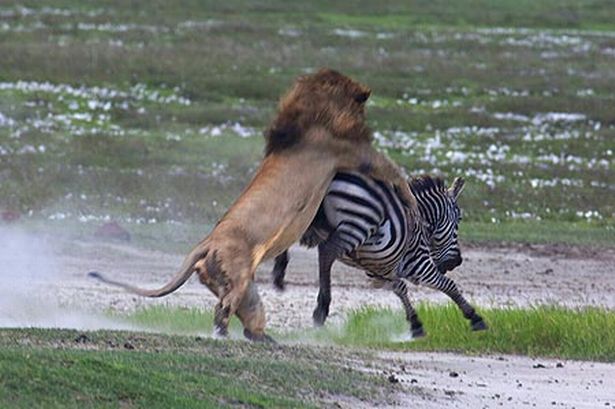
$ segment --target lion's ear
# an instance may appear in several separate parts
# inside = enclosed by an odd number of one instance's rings
[[[371,91],[369,90],[362,92],[355,96],[355,99],[358,103],[363,104],[367,101],[371,94]]]

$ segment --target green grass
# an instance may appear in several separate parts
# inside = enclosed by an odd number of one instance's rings
[[[460,236],[462,241],[480,244],[497,243],[520,243],[553,244],[559,243],[586,246],[598,246],[611,247],[615,240],[615,225],[597,223],[550,221],[512,221],[497,223],[463,221],[460,225]]]
[[[408,326],[401,312],[375,308],[365,308],[351,312],[342,326],[274,334],[281,345],[261,345],[242,341],[205,339],[195,335],[211,330],[211,314],[200,311],[158,307],[142,310],[122,318],[153,330],[192,335],[168,335],[123,331],[100,331],[90,332],[48,329],[0,329],[0,407],[24,408],[131,407],[137,408],[180,407],[192,408],[245,407],[322,407],[342,398],[359,400],[367,404],[386,401],[399,391],[383,377],[357,368],[374,366],[367,351],[361,352],[353,348],[405,351],[447,351],[468,354],[513,354],[594,361],[615,362],[615,313],[595,308],[569,309],[553,306],[544,306],[525,309],[480,309],[491,329],[474,333],[455,306],[422,305],[417,308],[428,336],[408,342]]]
[[[526,309],[513,308],[497,309],[480,309],[481,314],[490,327],[486,332],[472,332],[457,307],[452,305],[444,306],[420,305],[417,310],[428,336],[423,339],[407,342],[398,341],[407,333],[408,326],[402,313],[379,309],[367,308],[350,313],[347,322],[339,331],[333,330],[329,336],[337,345],[356,346],[402,350],[433,351],[447,351],[471,354],[517,354],[521,355],[615,362],[615,341],[611,335],[615,329],[615,312],[596,308],[571,309],[554,306],[539,306]]]
[[[102,8],[116,9],[119,16],[138,22],[147,21],[152,18],[167,23],[190,19],[199,19],[223,16],[240,10],[243,15],[259,20],[296,23],[307,22],[313,24],[323,21],[327,23],[395,28],[414,26],[451,26],[455,27],[480,26],[576,28],[612,29],[615,15],[611,9],[607,0],[543,0],[539,2],[528,0],[521,1],[499,0],[466,0],[457,2],[416,0],[405,1],[399,0],[387,1],[384,5],[362,0],[355,0],[337,4],[321,1],[307,3],[292,1],[247,2],[243,0],[225,2],[184,0],[170,4],[163,1],[147,2],[151,9],[146,13],[135,13],[134,10],[144,10],[138,2],[132,3],[130,7],[125,7],[123,3],[116,0],[103,0],[91,1],[86,4],[73,0],[55,0],[53,6],[84,11]],[[40,7],[40,2],[32,0],[14,2],[31,7]],[[11,5],[11,1],[3,3],[7,6]]]
[[[126,316],[121,313],[110,311],[109,314],[116,319],[125,320],[144,328],[152,328],[158,331],[167,333],[192,334],[196,333],[207,334],[211,334],[213,330],[213,319],[211,314],[195,308],[172,308],[161,306],[154,306],[143,308],[135,311],[128,316]],[[236,317],[232,317],[229,326],[229,331],[233,337],[243,338],[243,328]]]
[[[385,378],[366,374],[349,366],[349,361],[364,360],[368,356],[322,348],[309,348],[298,346],[257,345],[245,342],[221,341],[189,337],[106,331],[80,332],[68,330],[14,329],[0,329],[0,406],[15,408],[94,408],[117,407],[144,408],[224,408],[239,407],[262,408],[312,408],[325,406],[342,397],[372,401],[383,400],[396,389],[388,385]]]
[[[315,329],[273,334],[280,341],[306,341],[343,346],[401,350],[436,351],[449,351],[470,354],[515,354],[558,358],[615,362],[615,340],[611,335],[615,330],[615,312],[596,308],[571,309],[557,306],[539,306],[528,308],[481,309],[480,313],[491,328],[487,331],[471,332],[469,325],[455,305],[443,305],[419,304],[417,310],[428,336],[423,339],[408,341],[408,325],[402,312],[370,307],[351,312],[341,327],[326,326],[322,329]],[[138,311],[125,317],[129,321],[157,331],[167,331],[183,333],[209,333],[213,328],[210,312],[193,309],[180,309],[160,307],[154,307]],[[235,326],[235,332],[239,334],[239,326]]]

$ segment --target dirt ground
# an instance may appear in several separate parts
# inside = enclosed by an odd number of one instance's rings
[[[79,242],[58,242],[47,240],[35,244],[44,249],[38,261],[19,277],[10,277],[12,291],[2,296],[0,326],[61,326],[86,328],[117,327],[113,322],[92,318],[91,313],[112,309],[123,311],[154,304],[195,306],[214,309],[215,298],[194,278],[174,294],[159,300],[142,299],[86,278],[86,271],[98,270],[113,278],[155,288],[170,279],[182,261],[183,255],[137,249],[129,244],[93,241]],[[594,408],[615,406],[615,365],[509,356],[490,356],[472,357],[443,353],[414,353],[380,353],[382,364],[406,392],[399,395],[399,407],[428,408],[440,407],[471,408],[512,407],[537,407]],[[615,248],[594,250],[569,246],[465,246],[463,264],[451,274],[471,303],[484,307],[523,306],[547,303],[571,306],[602,306],[615,310]],[[311,326],[311,315],[317,292],[316,253],[297,247],[292,249],[287,278],[287,290],[281,294],[272,288],[269,274],[271,263],[263,264],[257,274],[257,280],[268,314],[268,326],[280,330]],[[337,325],[348,310],[369,304],[401,308],[396,297],[388,290],[375,288],[363,273],[336,263],[333,273],[333,300],[328,325]],[[447,302],[447,297],[428,289],[416,287],[411,297],[416,301]],[[5,267],[21,259],[19,247],[1,254]],[[53,300],[63,306],[63,310],[37,309],[36,304]],[[35,297],[30,291],[26,299],[20,294],[19,286],[38,289]],[[416,386],[426,393],[415,394]],[[50,274],[40,274],[40,270],[49,270]]]
[[[601,306],[615,310],[615,248],[596,250],[567,246],[522,245],[514,247],[465,247],[463,251],[464,263],[449,275],[457,282],[465,296],[478,306],[492,307],[555,304],[570,306]],[[54,294],[62,304],[73,304],[78,293],[78,302],[89,309],[102,310],[110,307],[119,310],[130,310],[140,306],[156,304],[214,307],[216,298],[194,277],[176,293],[163,299],[154,300],[141,298],[127,294],[123,290],[107,287],[87,278],[84,273],[91,270],[101,271],[116,279],[152,288],[161,285],[171,278],[183,259],[183,254],[172,255],[154,251],[145,251],[123,244],[93,242],[64,244],[56,258],[61,270],[55,284]],[[272,263],[268,262],[259,267],[256,278],[268,315],[268,326],[280,329],[309,327],[318,289],[317,258],[315,251],[294,246],[291,250],[291,260],[288,267],[286,292],[278,292],[271,286],[270,273]],[[336,262],[332,275],[332,287],[331,322],[341,319],[346,311],[365,305],[378,305],[401,309],[398,298],[388,290],[379,288],[361,272]],[[411,296],[414,301],[448,302],[448,298],[441,293],[422,287],[414,287]]]

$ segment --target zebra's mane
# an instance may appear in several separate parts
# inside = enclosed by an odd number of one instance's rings
[[[429,191],[437,191],[442,192],[446,190],[447,188],[444,181],[441,177],[433,177],[430,175],[420,175],[422,176],[412,177],[409,183],[411,191],[416,195]]]

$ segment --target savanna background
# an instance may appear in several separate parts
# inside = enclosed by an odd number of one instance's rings
[[[409,368],[420,355],[383,356],[383,351],[425,350],[477,354],[508,354],[614,362],[615,302],[615,3],[608,0],[349,1],[344,3],[279,1],[57,1],[0,1],[0,324],[0,407],[178,407],[403,406],[409,398],[433,408],[453,402],[462,406],[501,401],[522,405],[527,389],[479,395],[452,383],[435,390]],[[429,173],[466,179],[460,237],[467,258],[454,277],[470,299],[476,301],[493,328],[485,334],[471,334],[460,314],[438,295],[417,288],[416,298],[429,335],[425,340],[409,341],[396,298],[383,290],[372,290],[360,272],[337,266],[332,321],[324,330],[311,330],[310,316],[317,284],[315,254],[297,249],[286,296],[271,292],[267,264],[259,272],[270,323],[282,346],[263,346],[210,339],[212,295],[195,283],[161,302],[148,302],[86,280],[84,272],[99,268],[133,282],[155,286],[167,280],[193,245],[208,232],[248,182],[262,157],[263,131],[275,113],[277,99],[297,76],[325,66],[335,68],[372,87],[367,115],[378,146],[412,174]],[[573,405],[615,403],[603,382],[596,380],[592,400],[581,397],[537,393],[529,403]],[[452,364],[433,370],[453,383]],[[30,326],[75,328],[70,330],[34,329]]]

